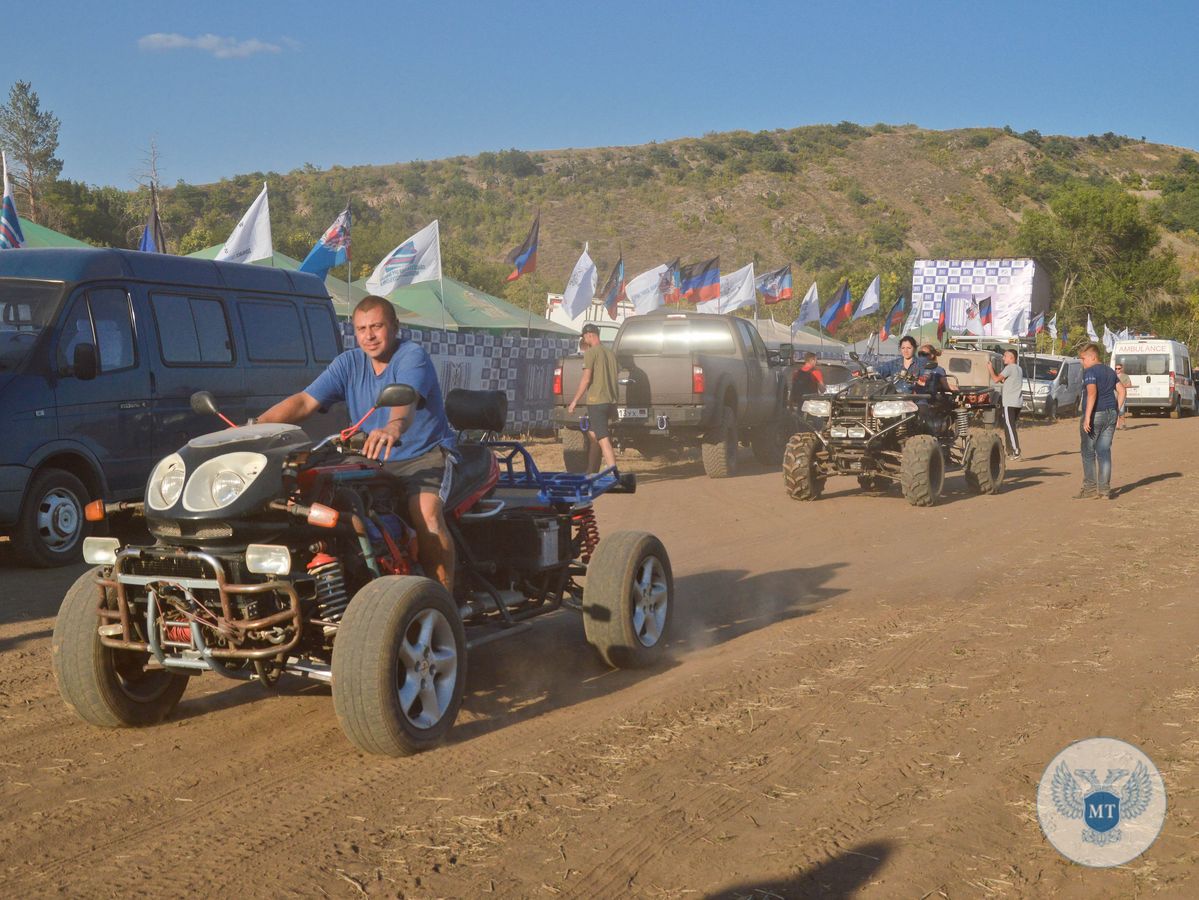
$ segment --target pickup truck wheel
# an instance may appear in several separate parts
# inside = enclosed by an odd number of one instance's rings
[[[816,459],[818,439],[812,434],[801,433],[793,436],[788,443],[784,455],[783,471],[785,487],[789,496],[798,500],[813,500],[818,499],[823,490],[825,480],[820,473]]]
[[[610,666],[618,668],[645,668],[658,662],[664,651],[673,612],[673,579],[669,558],[661,542],[654,535],[644,532],[622,531],[606,537],[598,546],[588,566],[583,599],[583,623],[587,640]]]
[[[994,494],[999,491],[1006,473],[1006,456],[1002,442],[998,435],[981,429],[970,429],[964,454],[964,472],[967,485],[972,492],[983,494]]]
[[[706,474],[713,479],[730,477],[736,474],[737,462],[737,454],[739,442],[735,410],[731,406],[722,407],[721,422],[715,431],[707,434],[701,444],[701,453]]]
[[[75,563],[81,559],[83,538],[89,533],[90,528],[83,514],[88,495],[85,486],[75,475],[61,469],[45,469],[35,475],[28,487],[17,527],[13,536],[15,556],[24,562],[43,568],[56,567]]]
[[[110,649],[101,644],[98,632],[99,624],[100,588],[95,581],[101,570],[98,566],[80,576],[66,593],[55,621],[51,647],[53,671],[62,698],[85,722],[102,727],[144,726],[158,723],[174,710],[188,683],[188,676],[160,669],[145,669],[150,654]],[[106,606],[116,608],[113,592],[106,589]]]
[[[562,450],[564,470],[569,473],[586,473],[588,463],[587,442],[587,436],[577,428],[563,428],[557,433],[562,444]]]
[[[931,435],[916,435],[907,439],[903,445],[900,470],[900,482],[905,497],[912,506],[932,506],[936,504],[942,492],[944,480],[944,457],[939,443]]]
[[[434,580],[412,576],[383,576],[367,583],[353,597],[340,624],[334,643],[332,666],[333,698],[337,719],[348,739],[362,751],[391,756],[408,755],[432,748],[443,741],[460,710],[466,681],[466,639],[459,612],[444,588]]]

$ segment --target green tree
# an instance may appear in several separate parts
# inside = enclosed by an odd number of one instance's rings
[[[55,182],[63,167],[62,161],[55,157],[59,141],[59,120],[52,112],[41,110],[39,98],[29,82],[17,81],[11,88],[8,102],[0,106],[0,144],[19,166],[13,175],[17,185],[25,191],[28,203],[27,214],[31,220],[41,222],[44,218],[39,211],[39,200],[44,190]]]
[[[1179,268],[1173,251],[1159,248],[1160,231],[1143,213],[1136,199],[1115,185],[1068,184],[1053,195],[1048,212],[1026,211],[1016,237],[1016,252],[1036,258],[1045,267],[1052,280],[1064,318],[1078,325],[1091,313],[1096,322],[1110,322],[1121,326],[1150,327],[1156,310],[1179,290]]]

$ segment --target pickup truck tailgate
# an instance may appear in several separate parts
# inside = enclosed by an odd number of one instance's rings
[[[618,386],[618,403],[623,406],[648,409],[656,405],[678,405],[695,403],[695,398],[692,389],[692,359],[688,356],[671,356],[618,356],[620,370]]]

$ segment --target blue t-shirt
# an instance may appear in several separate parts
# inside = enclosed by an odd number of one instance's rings
[[[1086,385],[1092,384],[1096,386],[1097,397],[1094,411],[1117,410],[1115,389],[1118,382],[1118,377],[1112,368],[1102,363],[1098,363],[1084,370],[1083,376],[1084,404],[1084,411],[1086,401],[1085,397]]]
[[[412,341],[401,341],[382,374],[376,375],[371,360],[361,349],[348,350],[337,356],[329,366],[304,392],[326,407],[340,400],[347,404],[351,424],[355,423],[373,407],[382,388],[390,384],[407,384],[421,396],[413,412],[411,423],[402,436],[400,445],[390,451],[387,462],[417,458],[439,446],[454,449],[455,437],[446,417],[438,377],[432,361],[424,349]],[[391,408],[379,408],[361,425],[363,432],[384,427],[390,419]]]

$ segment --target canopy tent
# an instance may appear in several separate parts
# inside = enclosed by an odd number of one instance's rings
[[[439,281],[428,281],[396,288],[387,298],[429,319],[441,320],[444,298],[444,313],[447,326],[492,331],[521,331],[577,337],[574,330],[449,277],[445,277]],[[364,287],[364,281],[354,282],[356,287]]]
[[[331,273],[324,282],[333,302],[335,313],[338,317],[346,318],[350,316],[355,305],[369,293],[358,283],[348,285],[344,279],[337,279]],[[441,316],[434,319],[423,316],[393,301],[400,324],[408,327],[431,328],[442,328]],[[251,261],[251,264],[293,270],[298,270],[301,263],[288,255],[275,251],[272,257]],[[214,259],[225,244],[217,244],[186,255],[204,259]],[[450,330],[454,330],[456,326],[451,322],[446,324]]]
[[[18,218],[26,241],[22,246],[28,248],[53,248],[90,247],[87,243],[70,237],[47,227],[32,222],[22,217]]]
[[[795,353],[813,352],[822,357],[846,357],[851,346],[828,336],[822,336],[817,332],[805,327],[798,327],[793,331],[786,325],[771,319],[748,320],[753,324],[768,347],[775,348],[785,343],[792,343]]]

